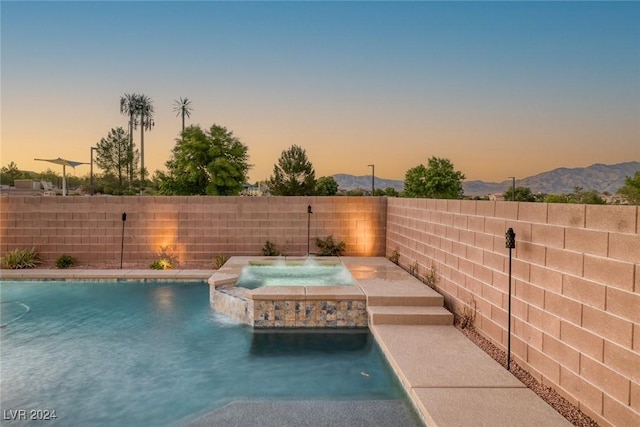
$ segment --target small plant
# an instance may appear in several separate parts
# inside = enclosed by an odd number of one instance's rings
[[[56,260],[55,264],[57,268],[62,269],[66,269],[71,267],[76,263],[76,259],[73,257],[69,255],[65,254],[63,254]]]
[[[409,273],[413,276],[417,277],[419,274],[419,265],[417,261],[415,261],[415,262],[409,265]]]
[[[6,255],[1,258],[1,262],[2,268],[9,269],[19,269],[34,268],[41,263],[40,257],[36,254],[35,247],[30,249],[16,249],[7,253]]]
[[[390,255],[389,255],[388,259],[392,262],[397,265],[399,264],[399,257],[400,255],[398,249],[394,249]]]
[[[467,304],[463,308],[462,313],[460,313],[460,327],[463,329],[468,328],[472,329],[475,321],[476,313],[476,302],[472,297]]]
[[[422,277],[422,282],[431,288],[435,289],[438,282],[438,277],[436,268],[435,264],[432,263],[426,274]]]
[[[291,243],[287,240],[284,245],[280,250],[280,255],[285,257],[285,259],[288,255],[289,248],[290,244]]]
[[[229,258],[229,256],[222,254],[217,254],[215,258],[214,265],[216,269],[219,269],[226,263]]]
[[[175,255],[172,255],[169,246],[163,246],[157,254],[158,258],[150,265],[150,268],[156,270],[166,270],[174,268],[175,265],[177,265],[178,261]]]
[[[317,238],[315,243],[318,248],[318,256],[340,256],[344,252],[346,248],[346,244],[342,241],[338,240],[334,240],[333,235],[331,235],[324,239]]]
[[[173,267],[171,260],[167,258],[162,257],[154,261],[150,266],[151,269],[158,270],[165,270],[172,269]]]
[[[265,256],[277,256],[281,255],[280,251],[277,248],[275,244],[268,240],[267,240],[264,245],[262,249],[262,254]]]

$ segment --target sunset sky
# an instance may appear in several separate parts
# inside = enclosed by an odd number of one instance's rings
[[[156,127],[145,135],[145,163],[150,173],[165,166],[180,130],[180,120],[172,110],[173,99],[191,98],[194,110],[188,123],[208,128],[215,123],[226,127],[250,149],[250,182],[269,178],[282,151],[294,144],[304,147],[318,177],[338,173],[369,175],[373,163],[378,177],[403,180],[406,171],[433,156],[449,158],[468,180],[505,181],[509,176],[525,177],[559,167],[577,167],[640,160],[640,2],[35,2],[1,1],[1,166],[14,161],[20,169],[38,171],[60,167],[32,159],[60,157],[89,162],[90,150],[112,127],[127,127],[127,118],[119,112],[119,98],[126,93],[146,93],[154,102]],[[89,166],[78,166],[76,175],[87,175]]]

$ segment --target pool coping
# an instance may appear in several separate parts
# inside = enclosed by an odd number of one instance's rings
[[[0,280],[67,280],[71,279],[80,280],[111,280],[115,281],[122,280],[201,280],[205,282],[211,277],[216,270],[150,270],[128,269],[45,269],[32,269],[6,270],[4,269],[0,271]]]
[[[524,427],[551,426],[571,426],[567,420],[452,326],[394,325],[370,325],[369,328],[424,423],[430,426],[456,427],[462,425],[516,425]],[[31,270],[0,270],[0,280],[62,280],[66,279],[85,280],[208,280],[217,270],[82,270],[78,269],[58,270],[35,269]],[[359,265],[364,278],[355,278],[368,299],[367,280],[377,284],[383,283],[391,278],[398,279],[398,290],[406,294],[411,292],[417,280],[383,257],[343,257],[341,261]],[[402,283],[406,283],[409,291],[400,289]]]

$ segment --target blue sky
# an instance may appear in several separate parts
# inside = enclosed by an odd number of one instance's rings
[[[114,126],[126,127],[126,118],[119,113],[119,97],[127,92],[140,92],[152,97],[156,112],[154,130],[145,135],[145,162],[150,171],[163,168],[179,131],[180,121],[172,111],[172,101],[187,96],[195,106],[190,122],[207,128],[214,123],[226,126],[249,147],[252,180],[267,179],[281,151],[296,143],[306,149],[318,176],[337,173],[368,174],[373,162],[379,177],[402,179],[406,171],[433,156],[449,158],[468,178],[501,181],[510,176],[527,176],[557,167],[640,160],[640,3],[628,2],[14,2],[1,1],[2,165],[14,160],[22,169],[41,170],[48,165],[33,161],[33,157],[61,157],[88,161],[89,149]]]

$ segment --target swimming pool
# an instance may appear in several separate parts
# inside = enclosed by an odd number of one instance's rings
[[[20,410],[55,410],[57,418],[45,423],[52,426],[90,425],[95,426],[182,425],[234,401],[247,400],[335,400],[405,399],[403,391],[370,334],[366,332],[349,336],[336,333],[328,335],[254,334],[250,327],[234,323],[210,309],[207,285],[203,283],[165,282],[0,282],[0,301],[12,309],[2,311],[2,324],[9,324],[0,330],[0,386],[2,390],[2,414]],[[4,416],[3,425],[30,425],[24,421],[13,421]],[[31,311],[13,321],[23,311],[15,303],[25,304]],[[42,420],[31,422],[43,426]]]

